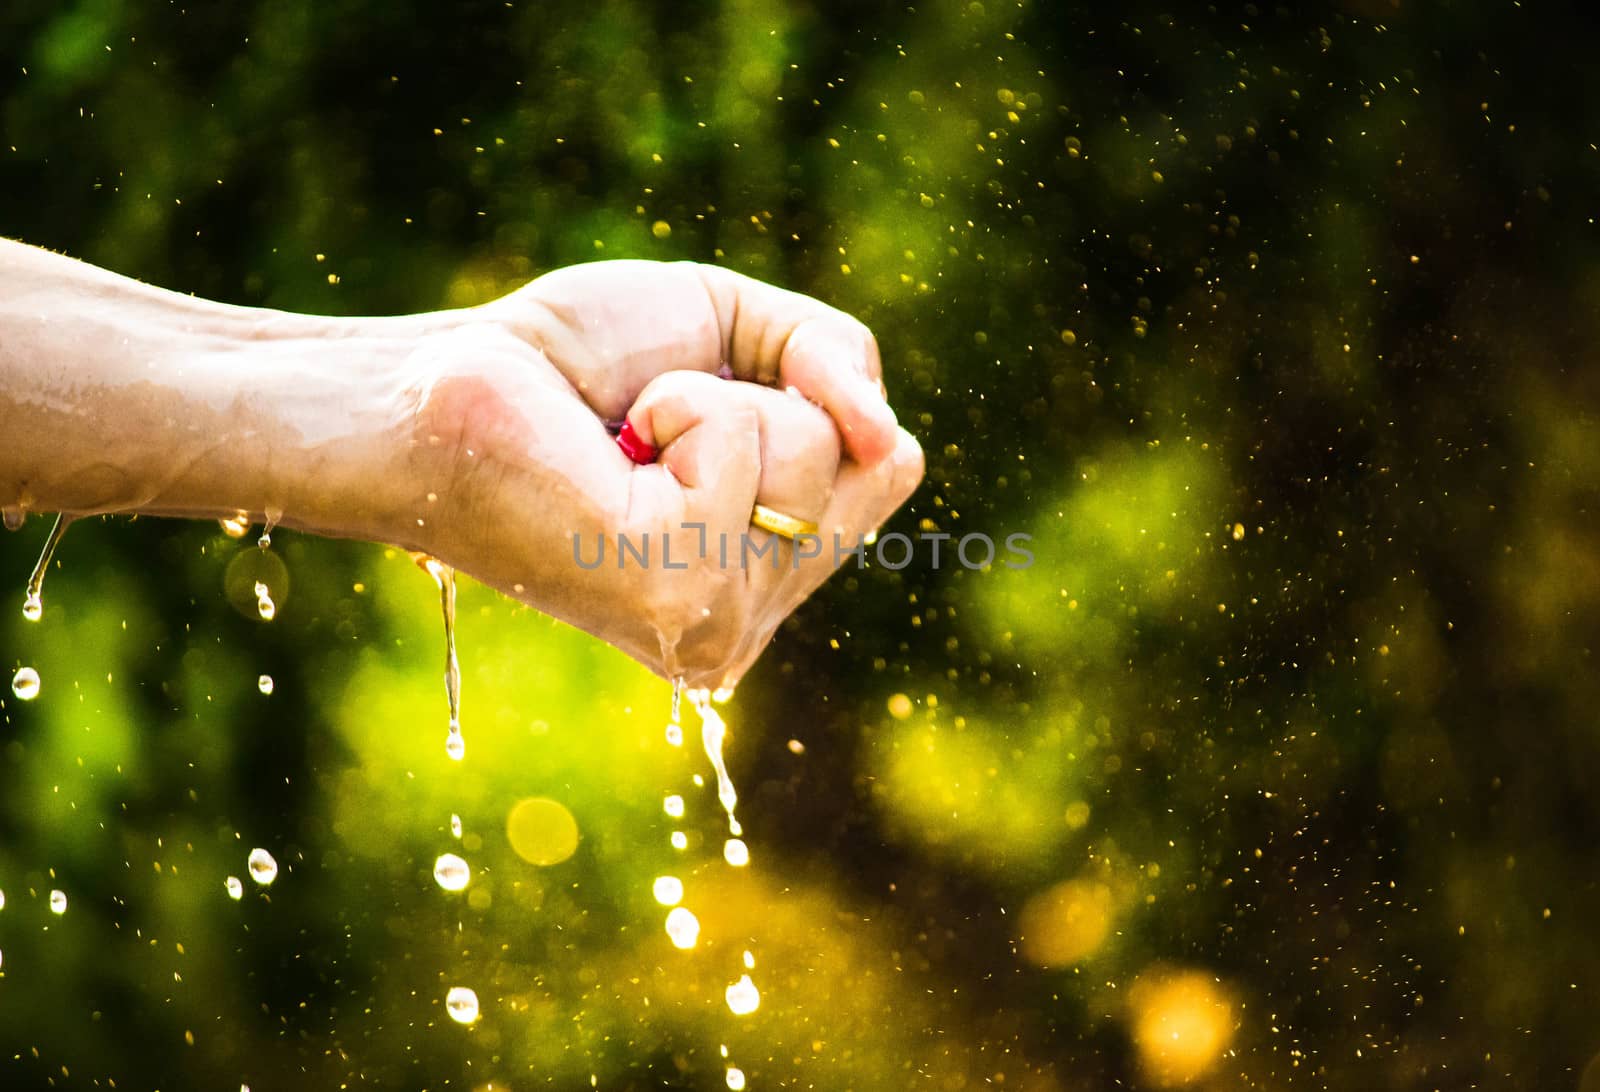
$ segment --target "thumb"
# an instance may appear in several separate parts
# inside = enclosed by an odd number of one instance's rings
[[[637,467],[634,472],[648,480],[653,476],[672,478],[683,491],[685,512],[692,519],[704,521],[712,531],[741,532],[747,528],[761,476],[760,424],[758,412],[746,401],[731,396],[728,382],[703,372],[675,371],[660,374],[643,389],[626,416],[639,440],[660,450],[656,463]]]

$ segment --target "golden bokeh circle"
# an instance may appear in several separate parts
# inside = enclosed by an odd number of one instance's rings
[[[579,841],[578,824],[570,811],[558,801],[541,797],[530,797],[518,801],[509,812],[506,823],[507,837],[515,853],[526,862],[540,866],[552,866],[573,856]]]

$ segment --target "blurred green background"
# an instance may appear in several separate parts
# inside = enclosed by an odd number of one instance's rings
[[[436,590],[402,553],[279,533],[271,552],[287,569],[273,624],[228,589],[230,567],[273,563],[215,526],[107,519],[68,534],[33,625],[17,609],[47,521],[0,538],[0,660],[40,671],[38,700],[0,703],[0,1087],[146,1089],[723,1088],[730,1063],[756,1088],[1600,1089],[1600,890],[1600,683],[1593,656],[1600,613],[1600,379],[1593,345],[1600,322],[1600,85],[1586,78],[1599,37],[1584,18],[1538,4],[1368,1],[1289,7],[933,0],[921,4],[548,2],[8,0],[0,8],[0,232],[181,291],[247,304],[352,315],[473,304],[567,263],[623,256],[716,261],[854,311],[878,332],[897,408],[929,452],[928,481],[889,530],[1034,535],[1034,568],[843,571],[794,617],[726,711],[752,864],[730,868],[705,762],[662,741],[668,687],[606,648],[467,583],[460,616],[468,760],[446,760]],[[511,848],[506,817],[529,796],[558,801],[580,831],[572,857],[535,866]],[[650,885],[670,873],[703,925],[695,950],[673,948]],[[762,1006],[736,1018],[723,1001],[749,950]],[[465,893],[440,890],[432,862],[452,850],[474,869]],[[458,984],[477,991],[480,1020],[452,1023],[443,999]],[[282,867],[270,888],[250,883],[245,857],[260,846]],[[681,823],[662,812],[667,793],[688,797]]]

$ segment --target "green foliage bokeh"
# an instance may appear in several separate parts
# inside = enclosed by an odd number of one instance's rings
[[[863,317],[879,335],[895,407],[928,451],[928,482],[886,531],[1032,536],[1032,568],[933,566],[847,568],[793,618],[726,712],[752,865],[729,869],[709,770],[662,739],[669,688],[611,650],[467,583],[460,603],[467,762],[446,760],[436,591],[402,552],[278,533],[288,583],[270,626],[228,597],[227,567],[256,546],[211,526],[109,519],[74,526],[47,578],[43,621],[0,610],[0,666],[38,668],[40,697],[0,701],[0,1087],[721,1088],[731,1061],[759,1088],[1360,1088],[1574,1088],[1600,1045],[1596,887],[1600,441],[1597,92],[1583,77],[1596,35],[1582,19],[1511,3],[1160,6],[943,0],[907,8],[849,4],[299,0],[182,6],[153,0],[9,0],[0,10],[0,232],[181,291],[248,305],[354,315],[473,305],[569,263],[622,256],[713,261],[810,293]],[[1149,983],[1185,973],[1212,983],[1222,1014],[1192,1073],[1151,1048]],[[527,796],[561,801],[582,835],[570,861],[534,867],[507,844],[506,815]],[[704,931],[693,953],[670,946],[650,881],[682,876]],[[0,544],[15,607],[46,527],[37,518]],[[749,949],[763,1005],[735,1019],[722,999]],[[430,873],[446,850],[472,862],[468,892],[445,894]],[[484,1014],[470,1029],[445,1017],[446,989],[473,986]],[[260,845],[282,866],[270,889],[249,883],[245,856]],[[670,849],[669,792],[687,794],[686,850]]]

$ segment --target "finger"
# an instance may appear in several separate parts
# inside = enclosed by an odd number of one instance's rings
[[[801,559],[766,606],[768,622],[758,626],[733,659],[721,685],[732,688],[765,649],[778,625],[843,564],[857,564],[849,550],[868,533],[879,528],[911,495],[923,478],[925,464],[920,444],[906,431],[898,428],[895,445],[889,457],[875,466],[844,464],[836,480],[829,510],[819,522],[820,552]]]
[[[815,300],[714,266],[696,266],[715,307],[726,357],[738,379],[793,388],[823,407],[839,426],[847,453],[858,462],[871,465],[887,458],[895,448],[896,417],[885,399],[880,355],[873,335],[860,321]]]
[[[733,385],[708,374],[684,370],[661,374],[646,386],[627,414],[638,439],[659,449],[657,462],[637,467],[634,472],[648,485],[664,475],[674,479],[685,490],[686,510],[719,531],[740,531],[747,522],[759,488],[761,467],[761,416],[748,400],[731,396],[722,389]]]
[[[767,507],[813,522],[826,513],[841,455],[838,430],[825,411],[798,396],[743,382],[715,380],[699,373],[669,373],[652,382],[629,410],[627,423],[637,441],[657,447],[669,447],[676,437],[698,420],[740,409],[755,414],[758,423],[760,479],[756,500]]]

